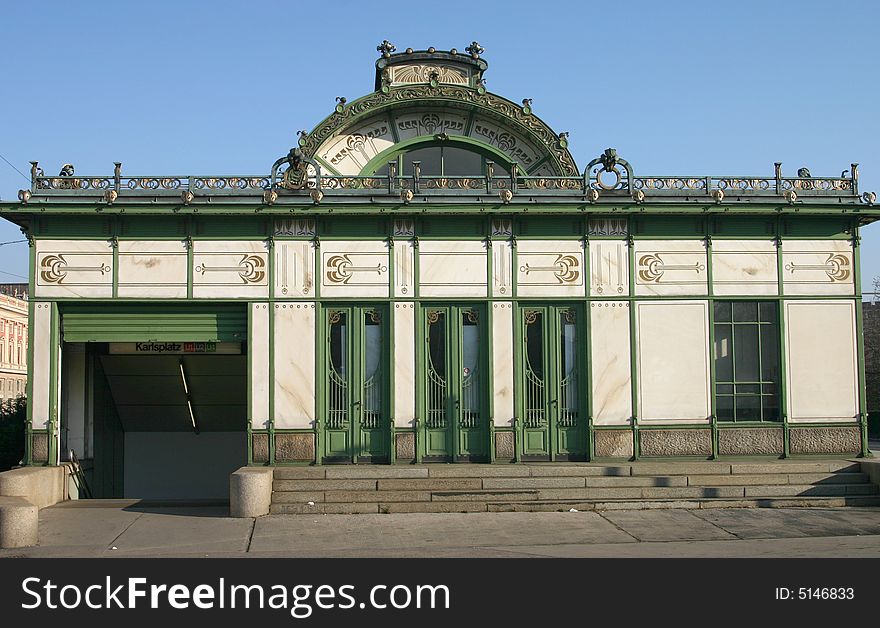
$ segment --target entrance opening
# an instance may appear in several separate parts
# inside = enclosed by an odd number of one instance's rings
[[[65,343],[62,358],[62,451],[73,450],[81,462],[93,497],[168,499],[228,499],[229,473],[247,463],[247,356],[242,343],[196,343],[156,342],[152,343]]]

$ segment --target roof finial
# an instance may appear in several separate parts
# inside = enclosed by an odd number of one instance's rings
[[[396,51],[396,47],[392,43],[386,39],[381,44],[377,46],[377,51],[381,52],[383,57],[389,58],[392,53]]]
[[[464,50],[470,54],[472,58],[476,59],[484,52],[484,48],[480,46],[480,44],[476,41],[472,41],[471,45]]]

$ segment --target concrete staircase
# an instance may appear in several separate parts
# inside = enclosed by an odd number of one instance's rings
[[[670,508],[880,506],[880,492],[855,461],[788,461],[764,462],[638,462],[619,464],[561,463],[502,465],[448,464],[393,466],[343,466],[279,467],[274,470],[271,514],[548,511]]]

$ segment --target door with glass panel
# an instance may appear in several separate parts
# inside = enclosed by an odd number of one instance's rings
[[[488,385],[485,343],[485,325],[484,308],[476,306],[431,306],[423,308],[425,345],[423,374],[424,386],[423,404],[424,410],[423,445],[422,458],[426,461],[486,461],[488,457],[488,404],[487,395]]]
[[[587,453],[586,391],[585,387],[586,357],[584,315],[580,306],[548,306],[524,306],[520,311],[521,352],[520,367],[521,414],[520,431],[521,453],[523,460],[586,460]]]
[[[377,306],[353,307],[328,307],[324,309],[326,340],[324,360],[324,404],[323,463],[385,463],[389,461],[388,381],[387,344],[388,335],[384,308]]]

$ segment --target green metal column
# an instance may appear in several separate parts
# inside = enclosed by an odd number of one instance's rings
[[[714,332],[714,307],[712,239],[709,219],[707,219],[706,244],[707,265],[708,323],[708,359],[710,375],[710,414],[709,418],[711,431],[712,450],[711,459],[717,459],[719,454],[718,449],[718,429],[716,411],[716,399],[715,395],[716,387],[715,361],[714,356],[715,347]]]
[[[852,228],[852,240],[854,264],[855,302],[855,312],[858,370],[857,376],[858,380],[859,419],[861,439],[860,457],[870,457],[871,453],[868,446],[868,413],[866,401],[866,381],[865,370],[863,309],[861,279],[860,264],[860,238],[859,227],[856,222]]]
[[[776,227],[778,306],[780,363],[780,396],[779,400],[783,432],[783,458],[790,458],[790,445],[788,415],[788,387],[786,361],[786,332],[783,269],[782,228],[782,218],[777,216]]]
[[[640,456],[640,451],[638,425],[638,388],[637,347],[636,334],[637,328],[635,291],[636,277],[635,251],[633,230],[635,222],[631,215],[628,219],[628,229],[627,233],[628,249],[629,275],[630,343],[631,391],[631,397],[632,411],[631,426],[633,434],[633,460],[638,460]]]

